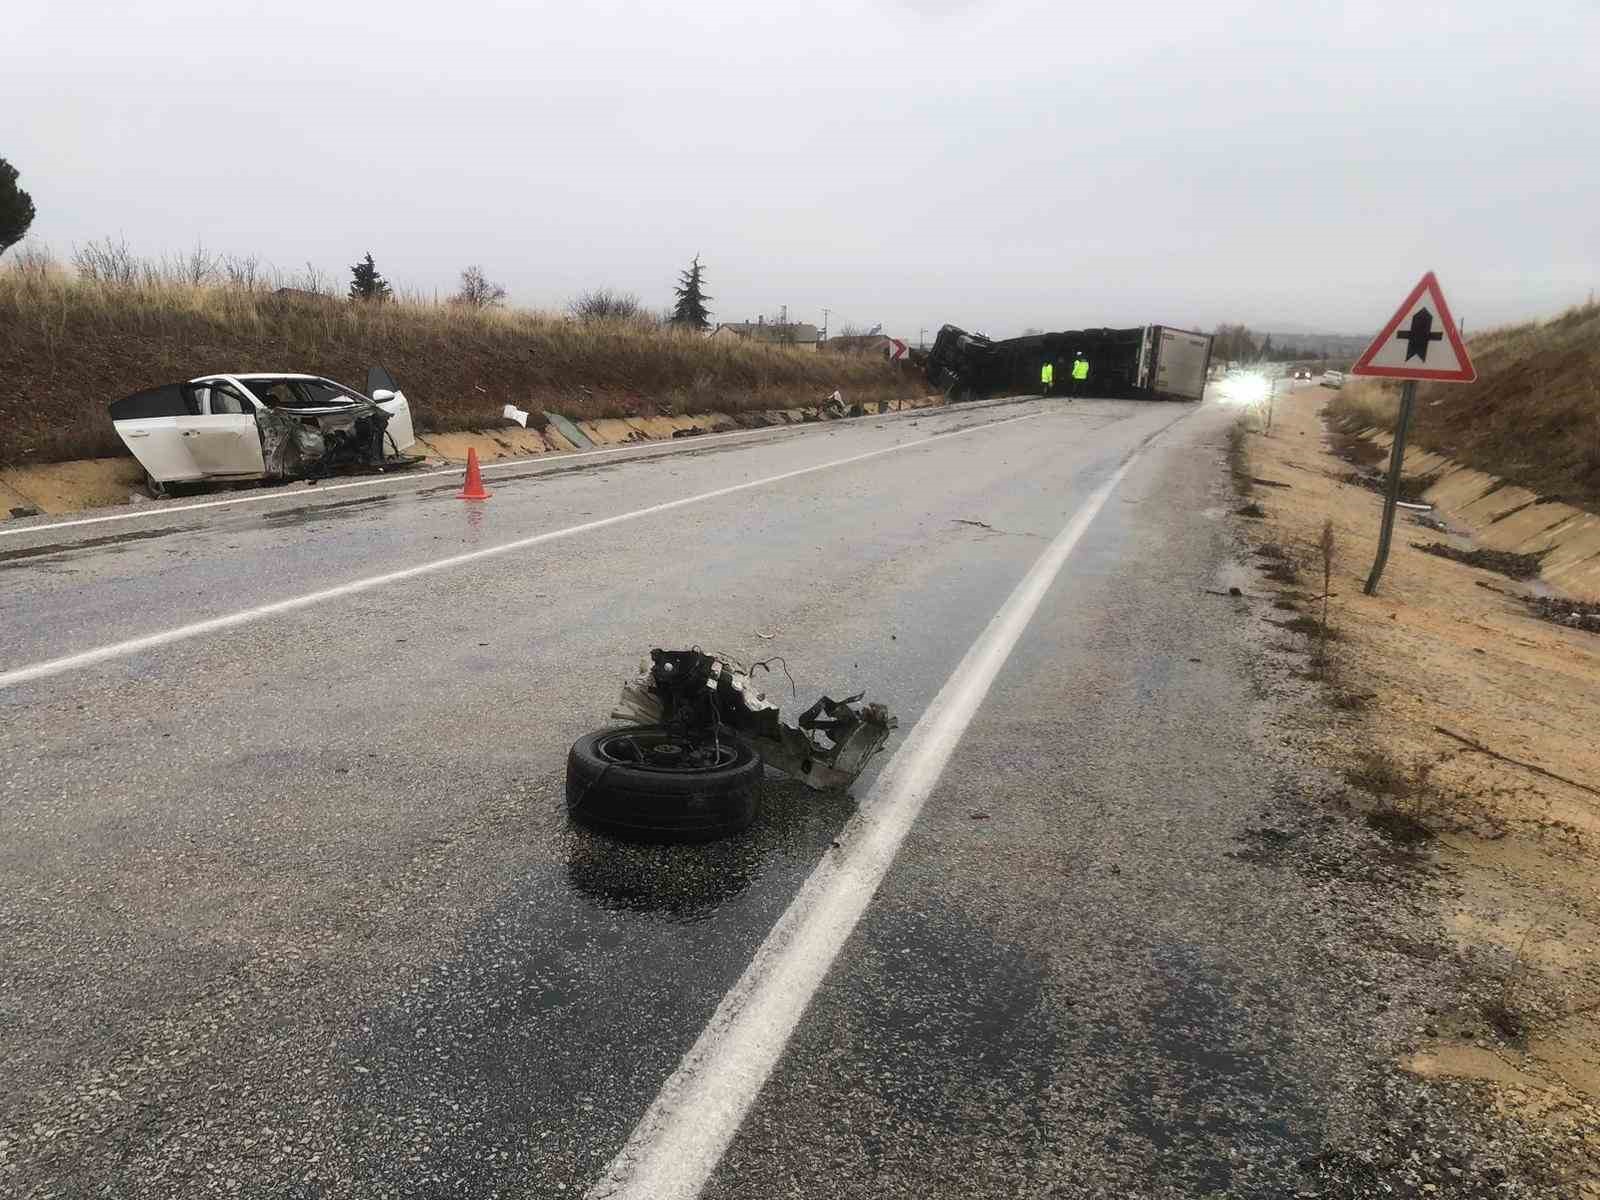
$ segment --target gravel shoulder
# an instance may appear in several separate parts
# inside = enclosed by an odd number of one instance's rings
[[[1424,1162],[1449,1141],[1468,1157],[1499,1154],[1506,1183],[1550,1195],[1600,1197],[1600,789],[1600,753],[1592,738],[1600,710],[1600,640],[1580,622],[1554,623],[1520,598],[1529,586],[1411,546],[1437,539],[1439,529],[1402,510],[1379,596],[1361,594],[1375,545],[1382,500],[1351,482],[1351,447],[1327,434],[1321,415],[1326,393],[1303,388],[1280,400],[1269,434],[1249,423],[1250,495],[1266,515],[1238,522],[1255,578],[1243,585],[1263,639],[1266,683],[1283,701],[1264,738],[1284,769],[1298,774],[1328,823],[1368,837],[1391,863],[1370,936],[1395,956],[1393,1070],[1383,1086],[1439,1115],[1438,1136],[1392,1137],[1393,1154]],[[1309,857],[1303,829],[1275,832],[1251,852],[1315,870],[1345,870]],[[1325,642],[1321,636],[1324,528],[1333,547]],[[1440,1194],[1483,1195],[1451,1176],[1429,1178]],[[1422,516],[1459,535],[1448,509]]]

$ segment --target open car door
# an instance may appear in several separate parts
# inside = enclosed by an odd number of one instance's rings
[[[402,453],[415,443],[415,437],[412,418],[408,402],[389,372],[382,365],[369,368],[366,384],[366,394],[390,415],[390,421],[385,431],[385,438],[394,454]]]
[[[198,480],[204,475],[190,454],[189,441],[183,437],[178,423],[198,412],[198,401],[185,384],[175,383],[135,393],[111,404],[109,410],[117,434],[156,484]]]

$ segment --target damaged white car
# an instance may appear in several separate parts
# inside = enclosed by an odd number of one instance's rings
[[[416,441],[408,402],[383,367],[369,370],[367,395],[320,376],[280,373],[215,374],[137,392],[108,406],[116,431],[146,472],[150,492],[164,495],[172,485],[212,481],[278,480],[322,477],[340,470],[414,465],[422,459],[404,454]]]

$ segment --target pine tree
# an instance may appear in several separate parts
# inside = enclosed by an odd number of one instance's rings
[[[5,158],[0,158],[0,254],[25,236],[35,216],[35,207],[29,194],[16,186],[19,173]]]
[[[383,302],[391,298],[392,292],[390,286],[377,271],[370,250],[362,260],[352,266],[352,281],[348,294],[350,300]]]
[[[670,320],[672,324],[688,329],[703,330],[709,328],[709,312],[705,303],[711,299],[702,292],[703,270],[697,254],[692,261],[690,267],[681,273],[679,285],[675,290],[677,300]]]

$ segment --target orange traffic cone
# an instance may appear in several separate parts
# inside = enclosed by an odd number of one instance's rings
[[[491,494],[485,489],[482,479],[476,449],[469,448],[465,479],[463,489],[457,494],[458,498],[466,500],[487,500]]]

